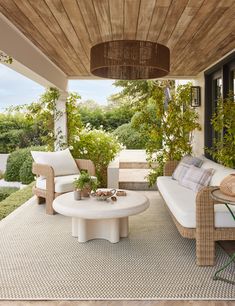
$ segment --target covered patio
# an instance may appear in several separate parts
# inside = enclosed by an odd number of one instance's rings
[[[13,62],[8,66],[44,86],[53,86],[60,90],[60,96],[56,104],[62,115],[55,123],[55,130],[60,129],[65,140],[67,136],[66,100],[69,79],[99,79],[90,73],[90,48],[101,42],[116,40],[139,40],[155,42],[165,45],[170,49],[170,73],[163,79],[184,80],[191,80],[194,86],[199,86],[201,94],[200,104],[197,110],[202,129],[193,134],[193,155],[198,156],[205,153],[205,147],[211,147],[213,133],[210,122],[215,101],[219,98],[215,94],[219,89],[223,98],[231,90],[235,93],[235,42],[234,38],[235,24],[235,4],[234,0],[74,0],[0,0],[0,50],[13,57]],[[27,300],[40,300],[42,306],[46,300],[77,300],[79,305],[109,305],[163,305],[161,300],[180,300],[168,305],[184,305],[182,300],[198,300],[195,305],[212,305],[217,305],[215,300],[224,300],[224,305],[232,305],[235,298],[235,286],[229,283],[212,280],[214,273],[229,260],[229,256],[220,245],[216,244],[216,261],[214,266],[196,266],[196,244],[194,240],[181,237],[174,224],[159,192],[155,190],[141,190],[136,191],[146,196],[150,203],[150,208],[141,214],[130,218],[130,235],[126,238],[122,238],[117,244],[112,244],[105,240],[92,240],[86,243],[79,243],[71,234],[70,218],[60,215],[46,215],[44,205],[38,205],[35,196],[0,222],[1,239],[0,286],[0,305],[17,305],[13,300],[23,300],[26,306]],[[116,160],[108,167],[108,188],[124,188],[125,177],[121,180],[119,176],[119,167],[125,169],[125,162]],[[226,279],[235,279],[234,265],[230,265],[223,275]],[[138,160],[133,177],[146,162]]]

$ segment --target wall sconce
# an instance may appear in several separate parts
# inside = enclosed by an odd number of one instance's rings
[[[201,103],[201,97],[200,86],[191,86],[191,106],[194,107],[200,107]]]

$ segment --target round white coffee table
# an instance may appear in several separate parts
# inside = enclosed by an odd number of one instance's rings
[[[113,202],[110,198],[106,201],[99,201],[93,198],[84,198],[79,201],[75,201],[73,192],[70,192],[57,197],[53,203],[54,210],[59,213],[66,216],[72,217],[72,237],[78,237],[78,242],[85,242],[92,239],[104,239],[108,240],[112,243],[118,243],[121,237],[127,237],[129,232],[128,227],[128,216],[135,215],[141,213],[149,207],[149,202],[148,198],[141,194],[133,191],[126,191],[127,195],[125,196],[117,197],[117,201]]]

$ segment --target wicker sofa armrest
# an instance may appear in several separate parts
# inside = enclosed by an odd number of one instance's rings
[[[90,175],[95,176],[96,173],[94,164],[91,160],[81,159],[75,159],[77,165],[80,170],[86,170],[89,174]]]
[[[215,227],[214,223],[215,223],[214,205],[219,203],[212,199],[210,194],[212,190],[218,187],[204,187],[197,193],[196,200],[196,243],[197,261],[198,265],[214,265],[215,251],[214,243],[215,239],[214,235],[215,233]]]
[[[171,160],[172,161],[167,161],[164,166],[163,173],[164,176],[171,176],[173,173],[175,169],[179,163],[179,161]]]

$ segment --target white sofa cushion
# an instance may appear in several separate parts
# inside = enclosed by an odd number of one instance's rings
[[[70,192],[74,190],[74,186],[73,184],[75,179],[79,177],[79,175],[69,175],[67,176],[59,176],[55,177],[54,181],[55,183],[55,192],[57,193],[61,193]],[[40,177],[36,179],[36,187],[40,189],[46,190],[46,179]]]
[[[219,186],[221,182],[224,178],[230,174],[235,173],[235,169],[233,169],[226,167],[223,166],[204,157],[203,160],[202,168],[203,168],[207,169],[212,168],[215,170],[211,180],[210,182],[210,186]]]
[[[31,151],[31,154],[35,162],[39,164],[48,165],[52,167],[54,171],[54,175],[57,176],[79,174],[80,172],[75,161],[70,152],[69,149],[53,152],[49,152]]]
[[[180,185],[176,180],[174,180],[169,176],[163,176],[157,178],[157,184],[158,188],[164,199],[168,207],[178,222],[183,226],[187,228],[196,228],[196,197],[197,193]],[[215,205],[215,227],[235,227],[235,223],[233,218],[224,204]],[[235,214],[235,206],[230,205],[230,207]]]

